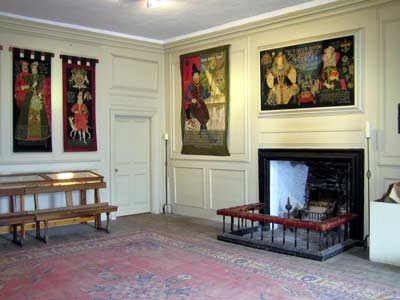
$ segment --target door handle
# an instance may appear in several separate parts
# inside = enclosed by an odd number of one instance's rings
[[[116,168],[113,170],[117,173],[119,171],[118,168]]]

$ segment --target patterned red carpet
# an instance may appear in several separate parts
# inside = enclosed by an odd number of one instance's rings
[[[332,300],[369,299],[388,300],[400,299],[400,289],[395,290],[363,280],[349,278],[346,274],[331,274],[325,271],[321,262],[321,268],[307,268],[305,264],[293,265],[270,256],[258,254],[216,243],[184,239],[176,235],[167,235],[155,232],[137,232],[66,244],[4,253],[0,258],[0,299],[9,300],[87,300],[127,300],[131,299],[170,300],[253,300]]]

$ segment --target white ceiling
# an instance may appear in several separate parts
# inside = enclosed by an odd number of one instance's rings
[[[150,9],[146,7],[146,0],[0,0],[0,15],[13,16],[49,23],[65,26],[121,35],[160,43],[179,39],[186,36],[219,28],[223,28],[285,13],[336,1],[337,0],[233,0],[169,0],[161,6]]]

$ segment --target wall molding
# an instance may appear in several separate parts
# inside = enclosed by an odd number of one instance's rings
[[[159,69],[160,61],[158,60],[144,59],[137,56],[119,55],[121,54],[111,53],[111,90],[115,90],[133,92],[141,92],[155,94],[159,93]],[[116,83],[115,77],[117,76],[115,64],[117,59],[124,60],[127,65],[129,62],[133,63],[146,64],[148,67],[153,66],[154,68],[154,72],[153,77],[149,81],[154,83],[154,87],[138,87],[134,85],[134,80],[131,85],[124,85]]]
[[[340,0],[318,6],[294,12],[276,16],[242,25],[230,27],[212,32],[180,39],[176,41],[168,41],[164,44],[164,48],[167,53],[175,51],[184,50],[185,48],[192,47],[193,43],[199,46],[199,51],[202,44],[203,45],[214,41],[229,40],[247,35],[255,34],[258,32],[265,31],[266,28],[271,29],[298,24],[309,21],[314,21],[318,19],[329,19],[330,16],[335,15],[346,14],[365,9],[378,6],[393,1],[391,0],[354,0],[352,1]]]
[[[244,183],[243,181],[244,193],[245,199],[243,199],[242,203],[238,203],[238,205],[243,204],[247,204],[248,202],[248,173],[246,169],[228,168],[211,168],[208,170],[209,176],[209,204],[209,208],[215,210],[214,206],[213,191],[213,172],[215,171],[230,172],[240,172],[244,174]]]
[[[378,11],[378,38],[380,42],[378,44],[378,58],[383,58],[383,63],[379,67],[378,94],[381,100],[379,104],[380,113],[379,114],[379,127],[383,129],[378,132],[378,145],[380,148],[378,162],[380,166],[389,165],[400,166],[400,149],[397,149],[397,153],[389,152],[386,145],[387,140],[391,136],[385,136],[391,132],[388,130],[386,120],[391,119],[388,115],[389,103],[390,99],[388,99],[387,92],[385,85],[387,81],[385,70],[388,63],[390,63],[385,55],[385,51],[384,48],[387,41],[385,35],[385,31],[388,25],[400,22],[400,18],[396,13],[396,9],[388,11],[386,7],[385,10]],[[395,134],[394,138],[398,138],[398,134]],[[400,103],[400,98],[396,101]]]
[[[283,147],[292,148],[365,148],[365,141],[362,128],[348,129],[323,129],[319,130],[302,128],[302,130],[274,130],[268,131],[266,130],[258,132],[257,137],[257,144],[259,148],[281,148]],[[323,137],[329,137],[329,139],[325,138]]]
[[[95,46],[108,46],[124,48],[135,49],[160,54],[164,54],[164,48],[162,44],[142,41],[136,39],[120,37],[102,33],[85,30],[62,27],[59,25],[41,23],[43,22],[25,20],[3,15],[0,15],[0,31],[4,31],[8,33],[23,34],[29,33],[32,36],[40,38],[48,38],[72,42],[77,42],[84,44]]]
[[[207,208],[207,201],[206,197],[207,193],[206,186],[206,168],[202,167],[175,166],[174,165],[172,175],[173,173],[173,200],[174,200],[172,204],[186,207],[190,207],[198,209],[202,209]],[[179,169],[194,170],[200,170],[202,175],[202,188],[203,192],[202,207],[191,205],[189,205],[182,203],[177,202],[177,190],[178,192],[177,185],[177,170]]]

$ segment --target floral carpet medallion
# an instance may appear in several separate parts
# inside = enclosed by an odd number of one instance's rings
[[[0,299],[9,300],[127,300],[131,299],[168,300],[297,300],[400,300],[400,289],[395,289],[366,280],[356,279],[346,274],[333,274],[324,269],[324,263],[307,267],[307,261],[294,264],[284,259],[276,259],[280,256],[263,255],[216,242],[207,242],[194,239],[189,240],[170,234],[166,235],[156,232],[136,232],[95,239],[25,250],[4,252],[0,257]]]

